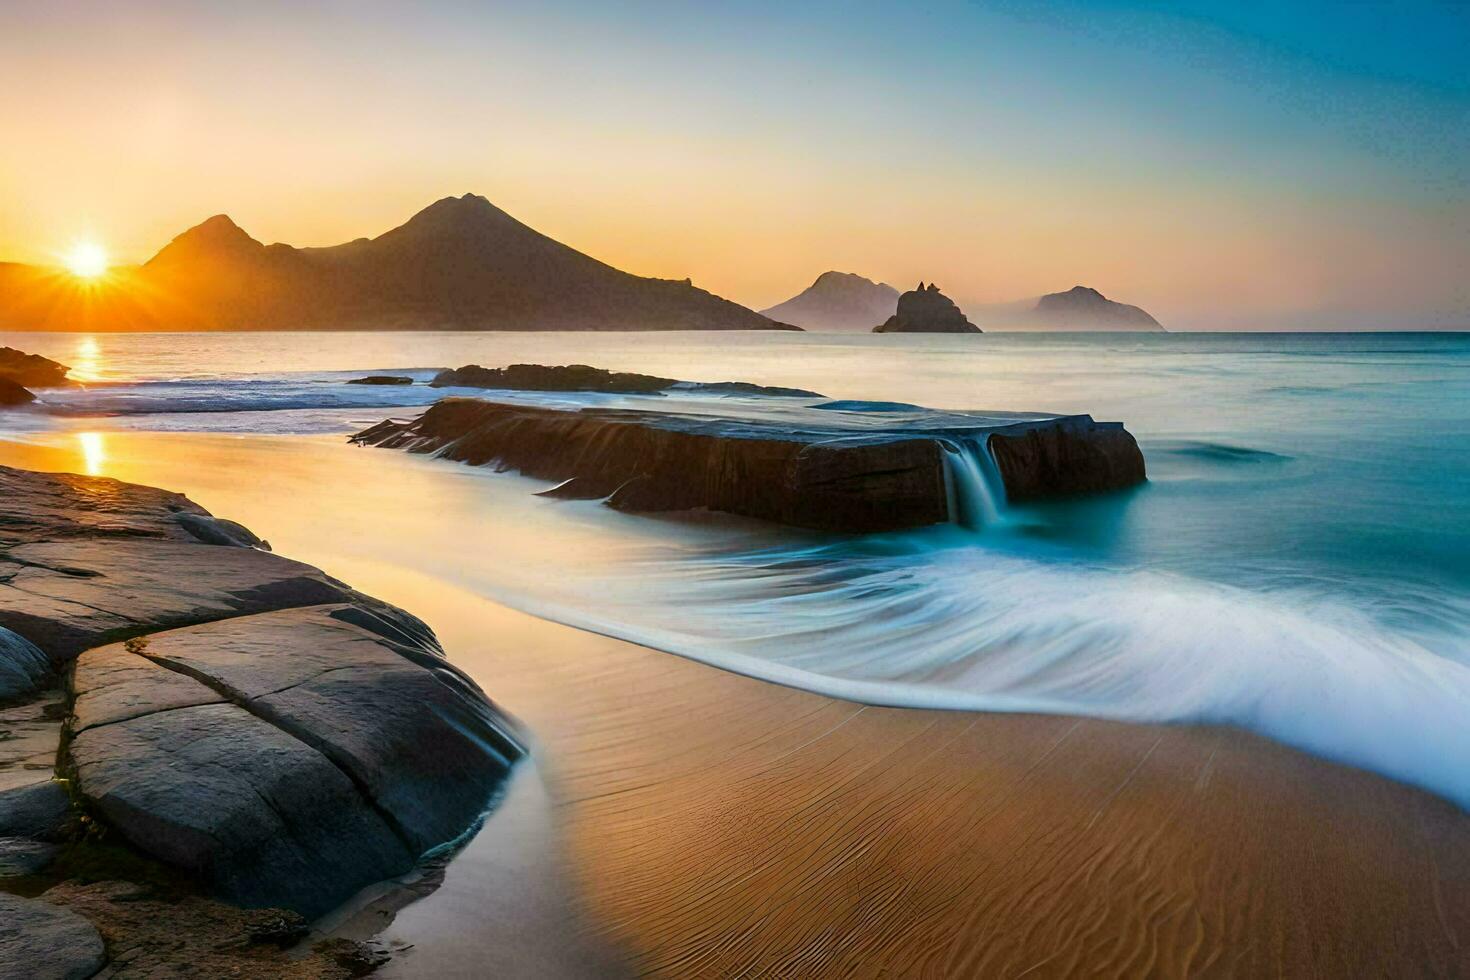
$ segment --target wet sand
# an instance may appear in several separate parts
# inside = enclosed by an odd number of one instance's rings
[[[624,948],[639,971],[666,976],[1436,976],[1463,976],[1470,954],[1470,817],[1442,799],[1229,729],[1132,725],[1062,717],[991,715],[873,708],[825,699],[504,611],[482,610],[479,644],[444,620],[461,601],[446,595],[445,608],[425,610],[454,650],[475,650],[476,672],[497,678],[497,691],[540,735],[581,904],[594,936]]]
[[[871,708],[783,688],[517,613],[458,587],[451,576],[346,537],[340,517],[296,502],[290,514],[261,487],[275,478],[254,462],[254,487],[238,473],[173,474],[156,458],[108,474],[184,490],[217,513],[252,524],[286,552],[422,616],[493,697],[532,726],[550,804],[549,838],[570,885],[564,928],[618,954],[636,973],[673,976],[1457,976],[1470,960],[1470,816],[1437,797],[1230,729],[1123,724],[1082,719]],[[494,932],[467,925],[498,912],[474,896],[511,875],[526,888],[526,868],[485,863],[482,880],[428,896],[398,926],[418,949],[401,953],[394,970],[415,977],[432,957],[436,976],[482,976]],[[365,535],[384,534],[391,515],[357,515]]]

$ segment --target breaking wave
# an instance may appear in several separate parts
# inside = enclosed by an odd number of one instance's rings
[[[1129,721],[1231,723],[1319,755],[1418,785],[1470,809],[1470,649],[1470,603],[1449,602],[1436,622],[1418,636],[1386,627],[1392,600],[1356,602],[1299,589],[1268,594],[1160,572],[1097,568],[977,546],[974,534],[954,526],[929,533],[690,560],[649,562],[561,596],[502,596],[532,612],[750,675],[832,696],[891,706],[1078,714]]]

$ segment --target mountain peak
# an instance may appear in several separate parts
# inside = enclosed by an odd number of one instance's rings
[[[254,240],[226,214],[216,214],[176,237],[174,241],[189,238],[199,240],[230,241]]]
[[[821,330],[866,330],[875,322],[890,316],[896,308],[899,292],[887,283],[878,283],[857,274],[835,271],[823,272],[807,289],[796,296],[763,312],[765,316],[806,328]]]
[[[835,285],[839,284],[860,285],[865,284],[870,286],[878,284],[858,274],[833,270],[822,273],[814,282],[813,287],[825,285]]]
[[[459,197],[445,197],[433,203],[416,214],[414,218],[430,215],[469,215],[491,213],[501,213],[486,197],[471,193],[467,193]]]
[[[494,205],[485,196],[467,193],[459,197],[444,197],[415,214],[403,225],[387,234],[391,236],[398,232],[442,234],[468,231],[500,223],[515,222],[512,218]]]
[[[220,255],[260,251],[265,247],[239,227],[227,214],[217,214],[178,235],[146,264],[153,265],[181,259],[189,259],[202,255]]]
[[[133,319],[169,329],[502,329],[511,330],[792,329],[684,282],[649,279],[618,270],[530,228],[479,195],[470,193],[438,200],[401,225],[378,236],[341,245],[309,248],[260,244],[225,215],[215,215],[178,236],[138,271],[137,285],[167,299],[161,318],[148,308]],[[0,296],[0,319],[10,312]]]
[[[1033,312],[1040,316],[1058,319],[1063,326],[1080,328],[1145,329],[1162,329],[1156,320],[1141,308],[1109,300],[1099,291],[1090,287],[1078,285],[1064,292],[1044,295],[1037,300]]]

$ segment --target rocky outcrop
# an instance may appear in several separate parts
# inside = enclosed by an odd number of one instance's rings
[[[568,481],[552,492],[564,498],[607,498],[612,508],[636,512],[672,511],[702,507],[804,527],[869,530],[919,525],[944,519],[943,477],[933,445],[919,440],[891,440],[864,445],[828,446],[806,437],[747,432],[735,424],[695,423],[653,413],[587,410],[575,412],[499,404],[473,398],[442,399],[412,423],[387,421],[353,437],[356,443],[429,452],[474,465],[493,463],[544,479]]]
[[[472,828],[520,749],[474,684],[425,645],[404,643],[373,631],[357,606],[331,605],[255,615],[149,635],[143,639],[86,651],[73,668],[74,719],[70,755],[80,791],[139,849],[209,881],[214,892],[243,905],[283,905],[311,914],[327,910],[349,891],[410,869],[419,856]]]
[[[644,411],[595,409],[569,411],[449,397],[411,421],[388,420],[353,436],[354,443],[428,453],[474,465],[491,465],[562,483],[547,494],[564,498],[605,499],[609,507],[634,513],[705,508],[807,528],[852,532],[884,531],[944,522],[952,513],[945,447],[959,441],[987,438],[1009,441],[1007,452],[995,456],[1013,499],[1121,488],[1144,480],[1144,461],[1133,438],[1117,423],[1096,423],[1089,417],[990,418],[935,412],[923,422],[903,421],[886,431],[874,422],[875,413],[841,402],[863,421],[846,427],[832,413],[813,405],[810,424],[790,422],[799,409],[785,411],[780,422]]]
[[[0,377],[0,408],[25,405],[35,401],[36,396],[22,385],[14,381]]]
[[[104,944],[96,928],[76,913],[45,902],[0,893],[0,978],[7,980],[85,980],[98,972],[106,962]]]
[[[312,567],[245,545],[256,538],[234,522],[220,521],[181,495],[103,478],[33,473],[0,466],[0,624],[39,647],[55,666],[65,665],[84,649],[143,633],[217,619],[300,606],[349,601],[382,611],[385,618],[412,619],[407,614],[357,592]]]
[[[69,384],[68,374],[70,367],[39,355],[27,353],[7,346],[0,347],[0,378],[20,386],[33,387],[53,387]]]
[[[981,333],[980,328],[971,323],[957,306],[940,292],[937,286],[931,282],[927,287],[921,282],[917,289],[902,294],[898,299],[897,312],[883,323],[873,329],[873,333]]]
[[[764,316],[809,330],[824,331],[868,331],[875,322],[881,322],[895,313],[900,292],[886,283],[874,282],[856,274],[829,271],[818,277],[811,286],[785,302],[761,311]]]
[[[352,379],[345,382],[349,384],[375,386],[392,386],[413,385],[413,378],[406,376],[380,375],[371,375],[360,378]]]
[[[469,678],[446,660],[432,633],[417,619],[306,566],[261,550],[264,543],[238,524],[214,518],[182,496],[111,480],[0,469],[0,619],[9,674],[22,687],[63,670],[67,679],[65,738],[46,747],[45,710],[30,725],[45,770],[13,785],[0,780],[0,809],[18,811],[24,801],[44,826],[0,830],[43,838],[66,796],[49,776],[55,761],[79,805],[115,840],[186,875],[212,893],[242,905],[284,907],[319,915],[367,884],[410,871],[424,854],[474,829],[522,749],[513,726]]]

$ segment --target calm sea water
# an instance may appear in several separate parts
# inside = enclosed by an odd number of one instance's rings
[[[844,336],[771,334],[431,334],[0,335],[0,342],[61,359],[92,383],[82,390],[44,392],[40,409],[0,417],[0,434],[33,441],[111,430],[258,432],[323,437],[408,411],[444,394],[429,388],[364,388],[341,383],[357,373],[407,373],[424,380],[437,368],[468,363],[584,363],[703,381],[740,380],[817,390],[834,398],[910,402],[939,408],[1078,413],[1125,422],[1143,446],[1151,481],[1125,494],[1027,508],[1008,507],[984,528],[940,527],[896,535],[834,538],[739,521],[630,519],[594,505],[541,501],[521,477],[480,473],[475,491],[494,501],[477,519],[506,526],[494,553],[463,554],[456,573],[475,588],[532,611],[779,681],[878,703],[1083,713],[1129,719],[1227,722],[1425,786],[1470,807],[1470,336],[1441,334]],[[384,453],[381,466],[423,465],[446,480],[463,479],[462,468]]]

